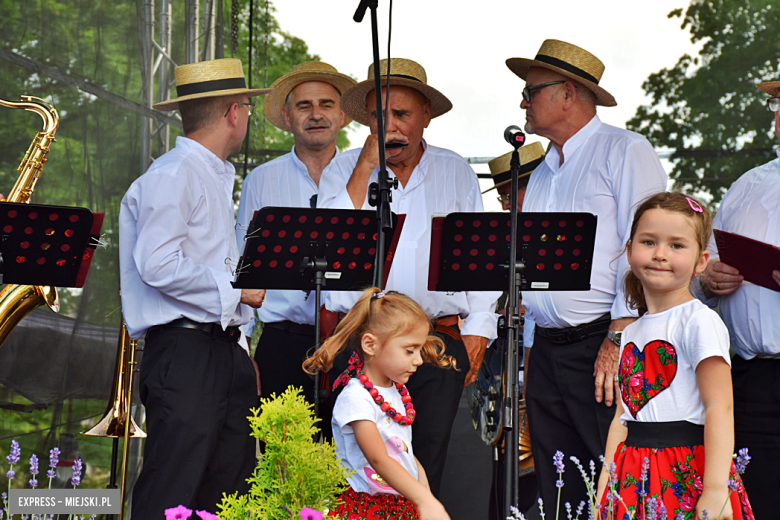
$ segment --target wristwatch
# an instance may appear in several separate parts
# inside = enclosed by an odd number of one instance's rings
[[[612,341],[612,342],[618,346],[622,345],[621,344],[621,341],[622,331],[612,331],[610,329],[607,333],[607,338]]]

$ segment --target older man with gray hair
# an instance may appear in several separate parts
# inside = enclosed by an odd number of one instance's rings
[[[622,251],[628,238],[635,205],[648,196],[665,190],[667,177],[653,148],[641,135],[601,123],[596,113],[596,106],[616,106],[615,98],[599,85],[605,66],[592,54],[574,45],[556,40],[545,40],[534,59],[510,58],[506,66],[526,82],[520,107],[526,110],[526,131],[548,138],[552,145],[543,162],[531,174],[522,210],[526,212],[588,212],[598,217],[590,290],[585,292],[523,292],[523,305],[526,310],[526,329],[535,325],[532,354],[526,349],[526,394],[536,471],[541,497],[550,505],[557,498],[556,469],[552,463],[554,453],[560,449],[567,457],[575,456],[586,464],[604,453],[608,429],[614,414],[614,379],[617,373],[620,331],[635,318],[635,312],[628,308],[624,296],[623,279],[628,267]],[[576,504],[586,495],[585,486],[578,478],[570,478],[562,489],[561,501]],[[570,471],[577,473],[572,465],[566,464]]]

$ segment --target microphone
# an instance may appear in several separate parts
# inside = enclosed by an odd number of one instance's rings
[[[353,17],[353,20],[358,23],[361,23],[366,11],[369,6],[369,0],[361,0],[359,5]]]
[[[510,125],[512,126],[507,127],[504,133],[504,137],[507,142],[512,145],[515,149],[519,148],[523,146],[525,142],[525,135],[520,128],[514,125]]]

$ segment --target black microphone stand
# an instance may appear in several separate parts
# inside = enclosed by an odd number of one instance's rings
[[[520,278],[525,266],[522,260],[517,261],[517,205],[520,163],[518,150],[525,142],[525,136],[517,126],[511,126],[505,130],[505,138],[514,148],[511,159],[510,251],[509,260],[509,271],[507,319],[507,344],[504,409],[503,417],[505,421],[503,425],[505,450],[504,509],[504,518],[512,517],[511,507],[517,505],[519,497],[519,408],[520,397],[519,386],[519,344],[521,320],[519,309],[519,298]]]
[[[384,250],[385,234],[393,229],[391,214],[392,188],[397,187],[397,179],[390,180],[386,165],[385,142],[385,129],[381,97],[381,77],[377,23],[377,14],[378,0],[361,0],[353,18],[355,22],[361,23],[367,7],[371,12],[374,81],[375,85],[376,114],[379,154],[379,162],[378,183],[372,183],[369,187],[369,204],[377,207],[378,233],[376,248],[376,256],[373,285],[381,290],[383,286],[385,254]]]

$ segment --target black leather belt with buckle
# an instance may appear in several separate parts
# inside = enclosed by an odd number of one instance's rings
[[[559,329],[551,328],[544,328],[537,325],[535,331],[540,335],[544,337],[554,344],[559,345],[567,345],[583,341],[595,336],[606,336],[611,320],[610,314],[608,313],[591,322],[577,326]]]
[[[187,318],[181,318],[165,324],[151,327],[148,332],[157,332],[172,328],[181,328],[205,332],[211,335],[216,339],[227,341],[236,342],[239,340],[241,333],[239,327],[229,327],[223,330],[221,325],[216,323],[202,323],[191,320]]]

